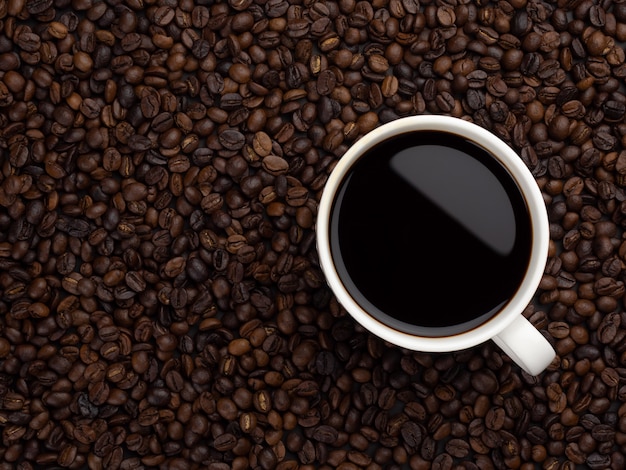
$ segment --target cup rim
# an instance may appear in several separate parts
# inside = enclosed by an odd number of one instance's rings
[[[354,319],[364,327],[381,338],[398,346],[411,350],[427,352],[442,352],[466,349],[482,343],[499,334],[522,313],[534,296],[544,271],[549,247],[549,224],[544,199],[534,177],[516,152],[496,135],[472,122],[450,116],[438,115],[418,115],[400,118],[377,127],[352,144],[333,169],[324,187],[320,201],[316,221],[316,239],[319,261],[327,282],[339,302]],[[507,169],[518,185],[527,204],[532,226],[531,252],[526,273],[515,294],[499,312],[481,324],[466,331],[446,336],[423,336],[397,330],[371,316],[349,294],[334,266],[330,246],[330,219],[335,198],[340,186],[353,164],[364,154],[365,150],[394,135],[423,130],[451,132],[473,141],[487,150]]]

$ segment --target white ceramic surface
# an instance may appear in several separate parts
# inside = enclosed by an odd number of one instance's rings
[[[533,298],[544,271],[549,243],[549,232],[547,212],[541,193],[533,176],[513,149],[492,133],[470,122],[447,116],[421,115],[402,118],[380,126],[354,143],[342,157],[332,172],[325,186],[320,203],[316,224],[317,241],[320,263],[329,285],[344,308],[364,327],[385,340],[407,349],[428,352],[445,352],[466,349],[492,339],[526,372],[536,375],[543,371],[554,359],[555,353],[547,340],[520,314]],[[533,236],[530,260],[526,275],[516,294],[503,308],[500,312],[484,323],[466,332],[444,337],[428,337],[405,333],[390,327],[371,316],[354,301],[344,286],[333,264],[330,248],[329,233],[329,223],[334,196],[351,166],[368,148],[394,135],[419,130],[444,130],[462,136],[478,144],[495,156],[509,171],[524,194],[531,217]]]

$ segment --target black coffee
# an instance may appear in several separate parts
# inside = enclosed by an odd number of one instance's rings
[[[483,148],[463,138],[441,132],[415,132],[394,137],[375,146],[354,164],[341,186],[333,206],[330,227],[331,252],[339,274],[351,295],[361,307],[388,325],[403,331],[432,336],[455,334],[472,328],[487,320],[513,297],[525,274],[530,256],[532,234],[526,202],[509,172]]]

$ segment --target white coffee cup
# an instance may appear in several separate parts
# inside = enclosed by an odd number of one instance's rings
[[[317,245],[320,263],[328,284],[340,303],[355,320],[371,332],[391,343],[407,349],[426,352],[450,352],[470,348],[491,339],[516,363],[531,375],[538,375],[554,360],[555,352],[548,341],[522,314],[535,294],[545,268],[549,242],[549,228],[546,207],[541,193],[533,176],[513,149],[492,133],[468,121],[447,116],[421,115],[401,118],[378,127],[355,142],[341,158],[330,175],[322,194],[316,223]],[[334,263],[331,248],[330,223],[333,205],[342,183],[349,174],[353,165],[369,149],[379,143],[397,135],[415,131],[442,131],[460,136],[484,148],[504,166],[515,181],[526,202],[532,229],[532,240],[527,268],[520,285],[510,300],[494,315],[484,322],[467,330],[447,336],[427,336],[394,328],[374,317],[358,304],[348,291]]]

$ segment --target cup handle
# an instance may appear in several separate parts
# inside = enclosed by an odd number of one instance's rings
[[[518,317],[506,328],[492,339],[516,364],[517,364],[525,371],[531,375],[538,375],[550,365],[556,355],[555,351],[550,344],[536,328],[522,315],[518,315]]]

